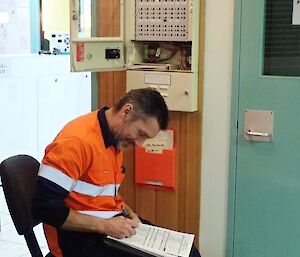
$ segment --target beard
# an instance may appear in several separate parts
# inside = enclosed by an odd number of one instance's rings
[[[116,147],[121,150],[123,150],[131,146],[134,146],[135,144],[135,140],[128,134],[124,128],[120,130],[117,130],[111,131],[113,135],[116,142]]]
[[[131,142],[122,140],[123,141],[118,141],[116,147],[120,150],[124,150],[131,146],[134,146],[135,144]]]
[[[135,141],[133,139],[129,138],[121,138],[116,137],[117,142],[116,147],[121,150],[125,150],[127,148],[131,146],[134,146],[135,145]]]

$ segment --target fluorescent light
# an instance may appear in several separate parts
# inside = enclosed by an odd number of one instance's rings
[[[0,24],[9,23],[9,12],[1,12],[0,10]]]

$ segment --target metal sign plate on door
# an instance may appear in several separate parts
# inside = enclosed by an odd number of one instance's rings
[[[245,110],[244,115],[244,140],[247,141],[271,142],[272,142],[273,138],[273,119],[274,113],[273,111],[255,110]]]

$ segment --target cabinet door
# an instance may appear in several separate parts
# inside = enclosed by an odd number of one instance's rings
[[[70,56],[71,60],[71,71],[107,71],[122,70],[125,68],[124,49],[124,5],[123,0],[113,0],[109,1],[105,0],[70,0],[70,15],[71,33],[70,40],[71,52]],[[113,29],[108,30],[107,24],[111,24],[114,23]]]
[[[23,131],[22,129],[23,149],[23,153],[27,154],[36,158],[38,157],[37,147],[38,137],[38,122],[37,124],[38,116],[38,110],[37,106],[38,100],[38,78],[33,76],[23,77],[24,88],[23,93],[22,106]]]
[[[91,97],[90,82],[90,74],[86,73],[85,74],[79,73],[77,74],[71,73],[61,75],[41,78],[39,82],[38,99],[38,126],[39,130],[38,143],[38,157],[40,161],[43,157],[45,148],[54,138],[66,123],[80,115],[89,112],[91,104],[90,101]]]
[[[6,78],[0,80],[1,87],[0,88],[0,97],[1,95],[0,108],[1,123],[0,132],[0,162],[13,155],[26,153],[35,157],[36,155],[37,130],[36,119],[36,110],[35,106],[36,98],[36,81],[33,79],[26,80],[22,78]]]

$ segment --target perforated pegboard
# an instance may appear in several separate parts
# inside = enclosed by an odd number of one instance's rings
[[[186,41],[190,40],[191,36],[191,28],[192,4],[192,0],[136,0],[136,40],[155,41]]]

